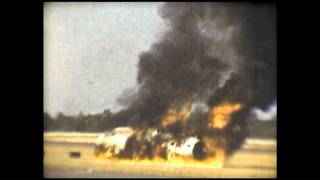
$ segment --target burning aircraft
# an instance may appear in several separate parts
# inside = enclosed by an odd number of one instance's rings
[[[148,159],[161,158],[168,161],[174,160],[176,158],[183,158],[201,161],[208,159],[219,159],[223,162],[227,147],[227,139],[223,136],[223,132],[228,126],[231,123],[232,119],[231,115],[241,109],[241,105],[238,103],[231,103],[227,104],[223,104],[211,109],[211,115],[208,119],[207,128],[203,130],[202,134],[195,134],[194,136],[178,137],[171,133],[166,132],[153,128],[147,128],[145,129],[129,127],[119,127],[101,134],[97,140],[97,144],[95,149],[96,155],[104,155],[110,158],[115,157],[122,159]],[[174,117],[170,115],[172,122],[180,122],[175,119],[181,116]],[[167,118],[163,118],[163,121],[167,121]],[[187,110],[183,109],[181,110],[185,111]]]
[[[175,158],[191,159],[203,162],[214,159],[221,164],[225,157],[241,147],[247,135],[247,117],[252,107],[262,107],[272,102],[276,95],[276,12],[274,6],[259,5],[244,3],[219,3],[199,2],[189,3],[177,2],[173,3],[164,3],[159,11],[160,15],[168,26],[168,30],[164,32],[159,40],[151,45],[149,49],[139,55],[137,80],[138,86],[137,91],[124,101],[124,108],[119,115],[120,121],[127,126],[128,133],[123,133],[116,130],[114,135],[108,133],[101,136],[100,143],[97,147],[97,153],[106,151],[119,158],[136,159],[153,159],[159,157],[175,162]],[[189,119],[192,115],[192,106],[196,101],[207,105],[208,111],[190,123]]]
[[[95,151],[96,155],[101,154],[99,153],[104,152],[108,154],[114,154],[116,155],[120,153],[120,151],[124,149],[127,140],[134,132],[132,128],[126,127],[121,127],[117,128],[113,129],[115,130],[105,132],[99,135],[98,139],[97,140]]]
[[[95,150],[95,154],[98,155],[103,154],[109,157],[114,156],[124,156],[127,152],[131,151],[131,156],[139,156],[138,152],[144,149],[144,146],[149,146],[155,149],[158,144],[165,153],[163,157],[166,159],[170,159],[173,155],[190,156],[194,155],[193,154],[194,145],[200,141],[195,137],[189,137],[180,141],[173,138],[172,134],[167,134],[163,133],[159,134],[157,129],[152,129],[142,130],[134,129],[130,127],[119,127],[109,131],[100,134],[97,140]],[[140,156],[144,154],[148,154],[148,152],[141,152]],[[134,146],[138,147],[135,150]],[[141,145],[141,147],[137,146]]]

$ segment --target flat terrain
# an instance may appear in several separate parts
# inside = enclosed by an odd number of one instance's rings
[[[104,159],[95,157],[93,153],[94,141],[96,136],[93,134],[66,134],[45,134],[44,143],[44,177],[108,177],[112,178],[117,177],[190,177],[207,177],[216,178],[214,177],[227,178],[244,177],[251,178],[262,177],[266,178],[270,177],[272,178],[276,177],[276,141],[270,140],[248,139],[243,148],[227,159],[223,168],[219,168],[206,164],[202,165],[198,165],[188,163],[176,164],[167,163],[164,161],[150,161],[146,162],[130,161],[126,161],[114,159]],[[72,157],[69,153],[80,153],[80,157]]]

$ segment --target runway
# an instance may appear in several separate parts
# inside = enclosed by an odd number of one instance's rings
[[[94,144],[92,142],[68,141],[55,141],[51,138],[45,138],[44,147],[44,177],[102,177],[106,178],[125,177],[153,177],[172,178],[177,177],[181,178],[188,177],[226,178],[233,178],[237,177],[242,178],[275,178],[277,173],[276,164],[276,143],[269,140],[257,140],[257,142],[252,141],[243,145],[243,148],[227,159],[223,168],[217,168],[206,165],[200,166],[186,163],[177,165],[163,162],[142,163],[134,161],[126,161],[111,159],[103,159],[95,157],[93,151]]]

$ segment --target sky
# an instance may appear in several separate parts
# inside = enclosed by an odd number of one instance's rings
[[[137,85],[136,81],[137,71],[138,56],[142,51],[147,51],[152,43],[157,41],[166,28],[164,23],[158,14],[158,9],[161,3],[148,3],[144,2],[134,3],[109,3],[105,2],[85,3],[46,2],[44,6],[44,111],[54,115],[61,111],[67,115],[76,115],[81,111],[86,114],[89,113],[99,113],[106,109],[109,109],[114,112],[122,108],[116,101],[117,97],[126,89],[133,88]]]
[[[60,111],[67,115],[78,115],[81,110],[84,114],[93,113],[99,113],[106,109],[109,109],[114,112],[121,109],[121,105],[116,102],[117,97],[125,90],[135,88],[137,85],[136,79],[138,70],[137,66],[139,54],[148,50],[152,43],[156,42],[167,27],[158,14],[158,9],[162,3],[158,2],[149,3],[145,2],[124,3],[114,2],[46,2],[44,6],[44,111],[49,113],[54,116]],[[276,100],[267,110],[263,110],[255,108],[253,111],[260,120],[266,120],[270,119],[277,114]]]

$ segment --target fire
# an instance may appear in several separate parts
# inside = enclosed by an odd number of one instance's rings
[[[179,113],[178,114],[178,119],[182,119],[180,120],[184,121],[190,116],[191,112],[191,108],[190,104],[185,104],[181,109]]]
[[[230,118],[231,114],[235,112],[240,110],[242,106],[240,103],[226,103],[221,105],[220,105],[211,109],[211,114],[212,118],[209,124],[210,129],[211,128],[222,129],[228,125],[230,121]]]
[[[193,167],[198,166],[207,166],[211,168],[222,168],[224,163],[224,158],[208,158],[202,161],[194,160],[193,158],[189,158],[179,156],[175,157],[174,157],[166,163],[168,164],[176,166],[192,165]]]
[[[190,103],[185,103],[178,112],[176,108],[171,108],[168,110],[166,115],[162,118],[161,122],[161,126],[164,127],[165,127],[172,124],[179,122],[185,122],[186,119],[190,116],[191,112],[191,107]]]
[[[222,168],[224,164],[226,153],[228,146],[228,139],[226,138],[224,133],[220,133],[216,134],[214,129],[224,130],[224,128],[231,122],[231,115],[235,112],[239,111],[243,106],[239,103],[223,103],[223,104],[213,107],[210,112],[211,118],[210,116],[208,127],[204,128],[204,134],[194,135],[197,140],[196,144],[190,144],[190,142],[185,139],[175,140],[169,135],[147,130],[140,129],[136,129],[134,134],[130,140],[128,140],[129,148],[123,151],[118,157],[112,156],[112,152],[108,151],[105,152],[103,157],[109,159],[125,163],[134,164],[138,163],[143,164],[154,165],[155,163],[167,165],[178,166],[192,165],[193,166],[204,166],[212,168]],[[177,123],[181,123],[182,127],[191,114],[191,103],[185,103],[179,108],[170,108],[161,120],[161,126],[164,127]],[[240,128],[236,126],[236,130]]]
[[[161,125],[164,127],[170,124],[172,124],[176,122],[177,120],[177,113],[176,109],[172,108],[170,108],[167,112],[167,114],[163,117],[161,121]]]
[[[122,163],[130,164],[134,165],[137,164],[152,165],[156,164],[163,165],[168,165],[177,167],[182,166],[180,167],[188,166],[192,166],[216,168],[222,168],[224,164],[225,156],[225,142],[220,138],[214,138],[206,136],[202,139],[204,143],[204,153],[207,154],[205,158],[200,160],[198,159],[194,159],[193,155],[185,156],[180,155],[175,153],[169,158],[161,157],[159,152],[155,154],[155,156],[151,158],[142,157],[135,153],[131,158],[120,158],[113,156],[108,150],[103,154],[99,155],[100,158]],[[155,153],[161,149],[154,148]]]
[[[204,161],[206,162],[211,161],[215,162],[217,164],[221,164],[219,165],[223,166],[225,158],[225,155],[227,143],[224,137],[214,137],[204,136],[202,139],[202,140],[204,144],[204,153],[205,153],[207,157]]]
[[[104,158],[109,160],[110,161],[120,162],[121,163],[133,165],[137,164],[144,165],[153,165],[157,164],[161,165],[180,166],[192,165],[194,167],[198,166],[199,167],[221,168],[222,168],[223,164],[224,158],[209,158],[205,160],[201,161],[194,160],[193,158],[187,158],[179,156],[172,157],[170,160],[166,160],[160,157],[155,157],[152,159],[146,159],[148,158],[142,159],[137,158],[127,159],[120,159],[113,157],[101,157],[100,155],[100,158]]]

